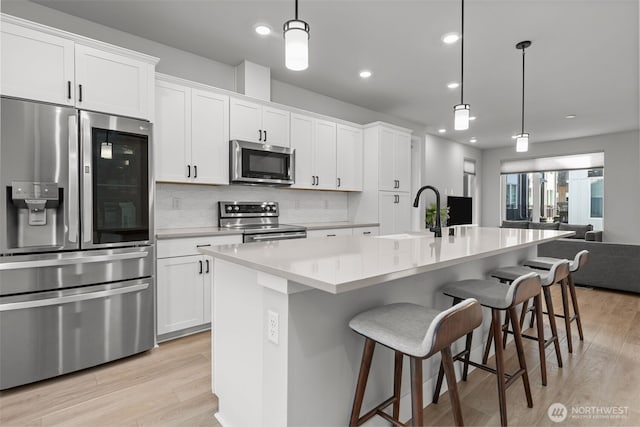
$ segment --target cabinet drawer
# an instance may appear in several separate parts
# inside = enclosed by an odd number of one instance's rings
[[[353,229],[353,235],[356,236],[377,236],[379,233],[379,228],[377,227],[359,227]]]
[[[242,235],[227,235],[225,236],[214,236],[187,238],[167,239],[159,240],[157,246],[158,259],[178,256],[199,255],[198,247],[203,246],[210,246],[227,244],[242,243]]]
[[[338,228],[340,229],[335,229],[313,230],[307,230],[307,238],[322,237],[331,237],[347,235],[353,235],[353,228]]]

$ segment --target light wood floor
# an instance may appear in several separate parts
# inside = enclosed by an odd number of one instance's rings
[[[217,400],[210,392],[210,334],[206,332],[162,344],[157,349],[116,362],[46,381],[0,392],[0,426],[218,426],[213,416],[217,408]],[[578,425],[591,426],[614,425],[640,426],[640,298],[636,294],[577,288],[583,319],[586,341],[580,342],[573,322],[574,354],[568,355],[564,327],[560,318],[559,329],[565,367],[559,370],[550,346],[548,358],[549,385],[545,388],[541,384],[536,344],[525,339],[526,352],[535,408],[527,408],[521,383],[515,383],[507,392],[509,425]],[[465,425],[499,425],[495,376],[476,370],[470,374],[468,382],[459,384]],[[548,405],[557,402],[562,403],[571,411],[573,407],[628,406],[627,416],[619,419],[570,418],[559,424],[552,423],[547,414]],[[427,425],[452,425],[448,395],[444,394],[437,405],[430,405],[424,410]],[[513,345],[507,347],[508,370],[515,370],[516,363]],[[561,307],[558,290],[554,289],[555,307]]]

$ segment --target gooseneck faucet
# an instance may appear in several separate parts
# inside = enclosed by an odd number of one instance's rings
[[[419,205],[419,201],[421,193],[426,189],[430,189],[435,193],[436,199],[436,218],[435,216],[436,223],[435,227],[430,227],[430,231],[434,232],[435,237],[442,237],[441,225],[440,204],[440,194],[437,188],[430,185],[422,186],[418,191],[414,201],[413,207],[418,209]]]

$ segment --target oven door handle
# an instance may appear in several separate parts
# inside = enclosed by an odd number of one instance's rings
[[[0,304],[0,312],[26,309],[65,304],[93,299],[104,298],[117,295],[141,291],[145,290],[149,287],[150,283],[146,281],[140,284],[140,282],[127,286],[111,289],[78,293],[77,290],[56,292],[62,294],[61,296],[50,298],[43,297],[38,299]]]
[[[247,236],[248,238],[247,242],[256,241],[265,241],[286,240],[290,239],[305,238],[307,235],[305,230],[301,232],[289,233],[273,233],[262,235],[251,236]]]
[[[41,260],[23,261],[0,263],[0,271],[32,268],[51,267],[55,267],[67,265],[71,265],[91,263],[116,261],[143,258],[147,257],[149,253],[148,251],[139,251],[141,252],[130,253],[112,254],[92,256],[73,257],[65,258],[53,258]]]

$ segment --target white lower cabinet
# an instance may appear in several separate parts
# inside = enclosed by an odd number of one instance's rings
[[[221,244],[242,243],[242,235],[232,236],[187,238],[159,240],[158,245],[157,276],[157,333],[161,341],[166,339],[175,338],[181,335],[180,331],[190,332],[196,330],[200,327],[205,330],[212,321],[212,299],[213,261],[211,257],[200,254],[197,248]]]
[[[402,233],[411,229],[410,224],[411,202],[409,193],[397,193],[380,191],[379,194],[379,234],[384,235]]]

